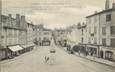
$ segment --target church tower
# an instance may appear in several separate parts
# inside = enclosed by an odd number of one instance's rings
[[[110,0],[106,0],[105,6],[105,10],[109,9],[110,7]]]

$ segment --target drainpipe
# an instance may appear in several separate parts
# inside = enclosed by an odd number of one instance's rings
[[[101,29],[100,22],[100,13],[99,16],[99,40],[98,51],[98,57],[100,57],[100,34],[101,36],[100,31],[101,33],[100,29],[101,31],[100,27]]]

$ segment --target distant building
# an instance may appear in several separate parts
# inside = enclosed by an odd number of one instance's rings
[[[72,43],[77,44],[81,43],[81,29],[78,29],[78,25],[71,25],[73,26],[69,26],[67,29],[71,30],[70,31],[67,35],[68,39],[68,43],[71,43],[74,44]]]
[[[39,45],[43,46],[41,45],[46,46],[50,45],[53,37],[52,36],[52,30],[44,28],[44,26],[42,25],[38,25],[37,32],[37,40],[39,44]]]
[[[78,45],[79,44],[86,44],[87,42],[87,27],[86,23],[81,23],[83,24],[79,23],[77,27],[77,28],[79,31],[80,32],[78,36],[80,36],[79,39]]]
[[[64,29],[55,29],[53,33],[54,38],[56,45],[66,46],[67,44],[68,39],[67,34],[68,36],[68,30]]]
[[[27,42],[28,44],[32,44],[34,42],[35,36],[35,26],[31,23],[27,23]]]

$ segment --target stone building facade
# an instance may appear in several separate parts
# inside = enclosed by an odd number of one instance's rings
[[[2,47],[1,44],[1,38],[2,26],[1,20],[2,10],[2,1],[0,0],[0,49]],[[0,50],[0,52],[0,58],[2,55]]]
[[[2,58],[6,58],[8,51],[7,53],[7,48],[13,46],[19,45],[26,44],[27,40],[26,39],[27,32],[26,27],[26,23],[25,16],[21,16],[18,14],[16,14],[16,18],[13,18],[11,14],[7,15],[9,16],[2,15],[1,18],[2,27],[1,34],[1,44],[0,42],[1,46],[0,49],[2,50],[1,54],[2,53],[1,57],[2,55]]]
[[[79,39],[78,44],[86,44],[87,42],[87,27],[86,23],[78,23],[77,28],[79,32],[80,33],[76,36],[79,36],[79,38],[78,41]]]
[[[67,45],[68,37],[68,30],[66,29],[55,29],[53,32],[54,40],[56,44],[56,45],[65,46]]]
[[[43,46],[47,46],[51,45],[52,37],[53,39],[52,34],[52,30],[50,29],[45,28],[43,25],[38,25],[37,32],[37,40],[39,45]]]
[[[27,42],[28,44],[32,44],[34,41],[36,37],[36,34],[35,36],[36,32],[36,29],[34,24],[32,23],[27,23]]]
[[[84,32],[88,35],[85,36],[85,41],[86,39],[85,43],[82,44],[87,45],[87,49],[91,55],[92,55],[106,59],[111,60],[115,60],[115,19],[114,21],[115,17],[115,3],[113,3],[112,8],[109,8],[109,4],[110,3],[106,3],[109,2],[109,0],[106,1],[105,8],[106,9],[100,12],[96,12],[93,14],[86,17],[86,23],[87,27],[86,28],[86,32]]]

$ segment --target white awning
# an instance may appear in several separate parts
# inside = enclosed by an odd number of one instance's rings
[[[23,48],[27,48],[35,45],[34,43],[30,43],[32,44],[22,45]]]
[[[12,51],[15,52],[23,49],[21,46],[17,45],[15,46],[11,46],[7,47]]]

